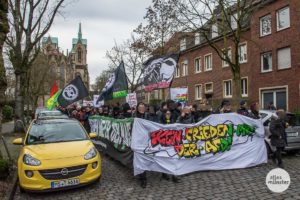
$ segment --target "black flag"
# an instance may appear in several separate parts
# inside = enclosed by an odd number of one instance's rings
[[[145,91],[151,92],[152,90],[162,88],[169,88],[172,82],[176,67],[179,56],[178,54],[170,54],[172,55],[160,56],[156,56],[149,59],[142,65],[144,65],[143,72],[143,81],[145,88],[144,86]]]
[[[106,83],[97,101],[98,102],[104,100],[110,100],[112,99],[126,97],[128,92],[128,86],[127,79],[125,71],[124,62],[122,61],[116,70],[115,70]]]
[[[78,76],[74,79],[65,87],[64,88],[58,98],[58,102],[60,106],[65,107],[66,107],[74,102],[75,102],[82,99],[87,96],[88,96],[88,91],[83,82],[80,76]]]

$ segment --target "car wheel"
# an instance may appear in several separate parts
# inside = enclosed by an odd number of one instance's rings
[[[20,193],[25,193],[26,192],[20,185],[19,183]]]

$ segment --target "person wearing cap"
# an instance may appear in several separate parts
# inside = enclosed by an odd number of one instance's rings
[[[274,120],[272,120],[270,124],[270,129],[269,127],[271,134],[270,138],[271,140],[271,145],[276,147],[276,151],[273,154],[272,159],[275,164],[277,160],[277,166],[281,168],[283,168],[282,157],[281,159],[281,154],[285,147],[287,143],[286,133],[285,130],[288,126],[288,125],[285,120],[286,118],[286,114],[284,110],[278,110],[277,113],[278,118]]]
[[[240,103],[240,107],[237,111],[237,113],[245,116],[249,116],[249,112],[246,106],[247,106],[247,102],[244,100],[243,99]]]

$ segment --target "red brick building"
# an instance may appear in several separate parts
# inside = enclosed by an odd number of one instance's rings
[[[291,111],[300,108],[300,0],[273,0],[262,8],[254,12],[251,17],[250,22],[249,29],[243,32],[243,39],[240,44],[241,70],[241,87],[242,96],[250,102],[259,102],[262,108],[266,109],[270,102],[274,102],[275,106]],[[181,44],[181,53],[172,87],[188,87],[188,96],[190,103],[196,103],[202,100],[207,99],[214,106],[218,105],[223,98],[232,99],[233,91],[233,86],[232,73],[227,64],[220,59],[215,50],[205,43],[201,43],[201,40],[196,33],[194,37],[183,37],[180,42]],[[223,42],[222,37],[218,42],[221,47]],[[230,54],[234,55],[233,50]]]

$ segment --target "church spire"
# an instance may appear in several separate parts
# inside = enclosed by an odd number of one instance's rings
[[[81,23],[79,23],[79,28],[78,35],[78,39],[81,40],[82,38],[81,25]]]

